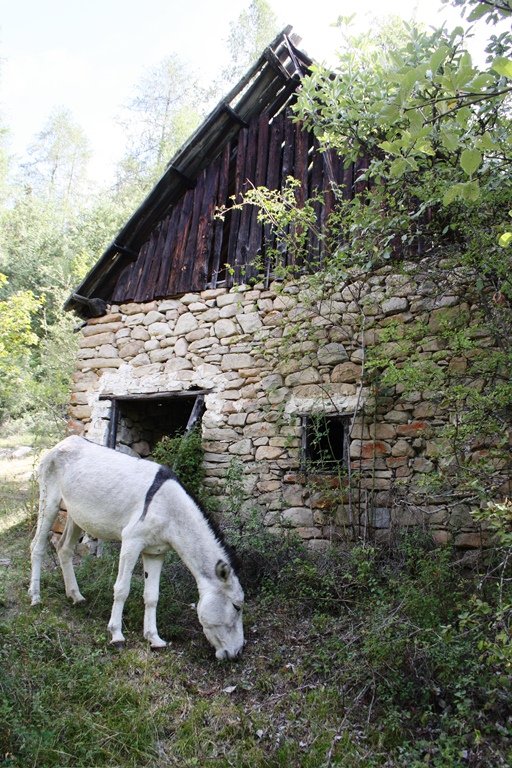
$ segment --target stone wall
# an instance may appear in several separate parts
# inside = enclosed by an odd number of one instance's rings
[[[429,525],[439,543],[453,539],[461,546],[477,546],[483,534],[473,525],[468,506],[456,500],[430,498],[427,506],[421,493],[422,480],[434,469],[436,458],[436,430],[450,418],[429,391],[405,394],[400,383],[377,401],[361,378],[366,351],[377,343],[400,365],[400,341],[385,341],[391,325],[396,336],[419,317],[427,330],[419,351],[426,359],[435,354],[435,365],[463,369],[464,359],[441,346],[435,332],[441,324],[472,310],[464,280],[455,287],[434,285],[425,274],[395,274],[388,266],[370,277],[331,290],[327,301],[306,293],[300,285],[220,288],[169,300],[112,306],[106,316],[90,320],[82,330],[70,410],[69,433],[83,434],[97,443],[106,443],[111,401],[98,399],[103,394],[126,395],[206,390],[203,428],[207,481],[213,493],[223,494],[227,467],[233,459],[242,465],[247,498],[264,510],[266,525],[291,525],[312,547],[321,548],[334,538],[357,535],[372,529],[377,537],[386,535],[393,525]],[[301,469],[301,414],[320,412],[346,414],[351,426],[349,477],[305,476]],[[147,455],[148,440],[138,424],[137,439],[123,441],[141,455]],[[492,343],[481,332],[483,344]]]

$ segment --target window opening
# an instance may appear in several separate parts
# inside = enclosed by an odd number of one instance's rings
[[[346,414],[342,415],[331,415],[323,413],[301,415],[302,435],[301,470],[328,473],[336,473],[340,466],[348,466],[348,459],[349,433],[351,416]]]

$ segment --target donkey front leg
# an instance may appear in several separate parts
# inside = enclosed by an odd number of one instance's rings
[[[108,624],[108,629],[112,634],[111,643],[123,649],[125,639],[122,633],[122,616],[125,603],[130,591],[131,577],[137,560],[142,549],[143,543],[137,540],[130,539],[122,541],[119,562],[118,575],[114,587],[114,600],[110,620]]]
[[[159,637],[157,629],[156,618],[156,613],[159,595],[159,587],[161,570],[165,556],[143,553],[144,577],[145,577],[144,596],[145,609],[144,620],[144,637],[150,641],[151,647],[155,649],[166,647],[166,642]]]

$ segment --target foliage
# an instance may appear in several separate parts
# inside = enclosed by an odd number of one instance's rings
[[[31,329],[32,314],[40,307],[31,291],[20,291],[0,303],[0,359],[19,353],[20,348],[37,344],[38,339]],[[0,286],[7,284],[7,278],[0,273]]]
[[[187,432],[170,437],[165,436],[156,444],[150,457],[157,462],[168,466],[173,470],[186,488],[192,493],[198,495],[202,492],[205,473],[203,465],[204,448],[200,425]]]
[[[405,24],[407,36],[399,49],[391,48],[388,41],[366,34],[356,38],[347,37],[347,46],[339,55],[338,69],[334,73],[317,66],[301,92],[297,111],[323,143],[335,147],[350,162],[364,155],[370,157],[370,168],[366,175],[378,184],[398,185],[404,180],[439,163],[453,169],[453,177],[442,196],[446,205],[457,199],[469,201],[478,199],[480,181],[505,168],[510,155],[508,104],[512,86],[508,86],[506,65],[502,59],[494,59],[491,69],[481,72],[473,63],[464,41],[464,32],[461,27],[448,34],[443,28],[429,34]]]

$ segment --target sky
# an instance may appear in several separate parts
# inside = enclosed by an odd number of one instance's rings
[[[107,183],[111,179],[115,161],[122,157],[124,146],[123,134],[114,118],[134,93],[134,86],[144,73],[172,53],[176,53],[209,82],[228,60],[226,45],[230,25],[249,4],[248,0],[85,0],[0,0],[0,110],[2,121],[10,130],[10,151],[22,160],[28,147],[56,107],[67,107],[86,133],[94,151],[89,173],[96,182]],[[319,0],[312,3],[304,0],[269,0],[282,28],[289,23],[302,39],[300,47],[318,61],[331,60],[339,39],[339,32],[330,25],[341,15],[356,14],[358,29],[368,29],[376,17],[393,13],[409,20],[413,17],[435,27],[446,20],[451,28],[458,23],[457,11],[434,0],[395,0]]]

